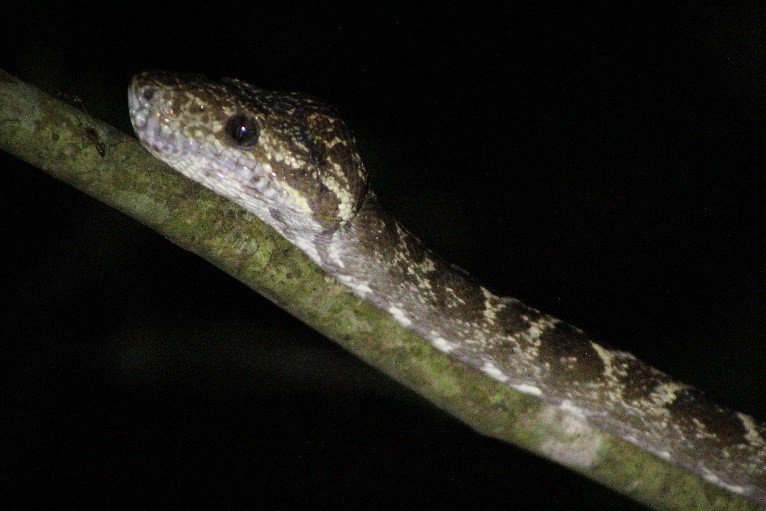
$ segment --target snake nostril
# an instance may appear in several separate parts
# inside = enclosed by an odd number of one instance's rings
[[[148,101],[152,100],[155,94],[156,90],[154,87],[146,87],[142,90],[141,94],[144,99]]]

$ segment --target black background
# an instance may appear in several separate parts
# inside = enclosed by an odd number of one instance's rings
[[[125,97],[129,76],[142,69],[167,69],[241,78],[263,87],[307,92],[337,106],[357,136],[375,188],[386,205],[424,241],[495,289],[556,315],[706,391],[715,400],[766,418],[764,229],[766,225],[764,52],[766,41],[764,6],[719,7],[703,1],[684,7],[642,1],[639,7],[610,2],[441,3],[415,9],[406,2],[348,2],[175,3],[0,6],[1,66],[45,90],[81,97],[87,111],[130,133]],[[0,428],[4,502],[28,506],[54,501],[58,506],[140,508],[181,504],[218,507],[334,508],[344,506],[392,508],[640,509],[635,504],[568,471],[477,434],[333,345],[221,272],[172,245],[156,233],[4,153],[0,155],[0,235],[3,241],[0,323],[6,360],[1,407],[10,412]]]

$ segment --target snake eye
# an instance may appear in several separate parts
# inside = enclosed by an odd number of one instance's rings
[[[225,132],[230,142],[237,147],[245,149],[249,149],[255,146],[258,140],[259,134],[259,127],[255,118],[245,114],[236,114],[228,119],[225,128]]]

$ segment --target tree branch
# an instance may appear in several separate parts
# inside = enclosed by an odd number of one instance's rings
[[[228,201],[177,174],[144,151],[137,140],[49,96],[0,70],[0,148],[157,230],[179,246],[196,253],[266,297],[307,324],[483,434],[508,442],[557,462],[657,510],[735,510],[758,509],[757,505],[707,482],[538,399],[520,393],[447,357],[333,280],[328,278],[312,261],[263,223]]]

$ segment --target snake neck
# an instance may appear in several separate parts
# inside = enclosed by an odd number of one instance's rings
[[[475,366],[485,362],[481,350],[470,348],[485,345],[494,330],[493,325],[499,319],[493,314],[491,302],[494,296],[458,267],[447,262],[430,251],[419,240],[383,209],[375,193],[371,189],[354,219],[315,244],[316,260],[322,268],[352,289],[354,293],[392,315],[402,325],[413,330],[440,348]],[[501,299],[505,303],[514,303],[514,315],[503,315],[501,321],[523,321],[522,316],[535,319],[548,318],[533,309],[522,305],[517,300]],[[523,325],[503,323],[503,329],[518,331]]]

